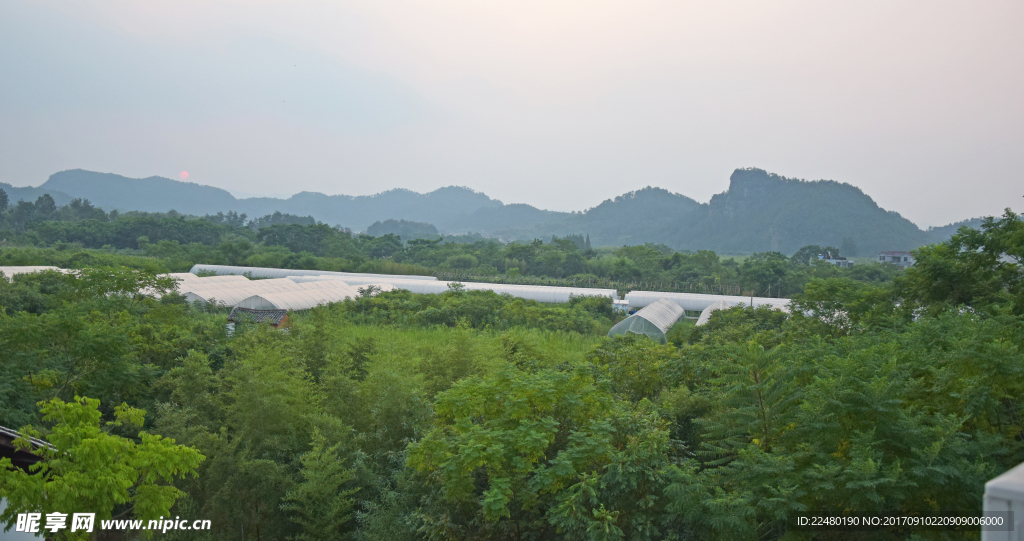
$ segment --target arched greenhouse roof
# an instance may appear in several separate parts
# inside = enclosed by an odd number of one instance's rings
[[[746,304],[734,302],[719,301],[704,309],[701,313],[695,325],[700,326],[705,325],[711,317],[712,313],[718,310],[729,309],[735,306],[746,306]]]
[[[692,311],[702,311],[709,306],[721,301],[734,304],[745,304],[749,306],[759,306],[766,305],[774,307],[788,307],[791,299],[779,298],[749,297],[707,294],[681,293],[648,291],[631,291],[625,295],[630,308],[643,308],[661,299],[666,299],[676,303],[685,310]]]
[[[356,278],[399,278],[411,280],[424,280],[431,281],[438,280],[433,276],[409,275],[393,275],[366,273],[352,273],[316,270],[285,269],[273,268],[216,265],[196,264],[189,271],[194,274],[205,273],[214,273],[220,275],[247,275],[254,278],[283,278],[291,276],[313,276],[326,275]]]
[[[359,292],[351,287],[345,288],[337,287],[333,288],[310,289],[295,291],[269,292],[251,296],[237,303],[235,307],[259,310],[272,310],[276,309],[297,311],[311,309],[317,306],[359,297]]]
[[[434,294],[448,291],[448,282],[433,280],[409,280],[404,276],[395,276],[383,278],[367,277],[357,277],[353,278],[330,275],[320,276],[293,276],[288,279],[298,283],[309,283],[340,282],[355,287],[386,284],[393,286],[393,289],[404,289],[414,293],[423,293]]]
[[[709,306],[702,311],[695,325],[700,326],[705,325],[715,311],[722,310],[726,310],[737,306],[750,307],[749,300],[745,302],[727,301],[723,300],[715,303]],[[788,305],[776,304],[758,304],[755,302],[754,307],[764,306],[768,306],[773,309],[781,311],[786,313],[790,313],[790,309]]]
[[[666,333],[685,313],[682,307],[669,299],[659,299],[617,324],[609,331],[608,336],[624,335],[628,333],[645,335],[662,344],[667,343]]]
[[[298,283],[339,280],[352,285],[360,285],[385,283],[393,285],[395,289],[404,289],[414,293],[434,294],[448,292],[451,284],[460,283],[465,291],[483,290],[546,303],[567,303],[573,296],[597,296],[618,299],[617,291],[613,289],[603,289],[490,283],[480,282],[464,282],[442,281],[407,280],[405,276],[397,276],[386,278],[356,278],[322,275],[320,276],[293,276],[288,278]]]
[[[241,275],[223,275],[200,277],[191,273],[170,273],[164,276],[172,278],[180,282],[191,283],[211,283],[234,282],[247,282],[250,280],[246,277]]]
[[[179,290],[191,302],[209,303],[214,302],[219,305],[257,309],[272,309],[305,310],[315,306],[360,296],[358,288],[338,279],[298,283],[287,278],[276,278],[257,280],[249,280],[242,276],[241,280],[221,281],[210,278],[199,278],[178,284]],[[281,304],[279,308],[258,308],[268,302]],[[374,284],[386,291],[394,289],[391,284]],[[414,283],[432,283],[423,281],[410,281]],[[256,296],[266,302],[255,300]]]
[[[178,291],[185,296],[191,302],[199,302],[204,304],[214,299],[220,304],[231,306],[248,297],[259,293],[293,290],[301,290],[301,285],[286,279],[247,280],[244,276],[242,281],[211,281],[207,278],[203,278],[178,284]]]
[[[507,284],[499,284],[476,282],[461,282],[466,290],[489,290],[499,294],[506,294],[516,297],[548,303],[568,303],[572,297],[590,296],[605,297],[613,300],[618,299],[618,292],[613,289],[579,288],[573,287],[527,285]]]

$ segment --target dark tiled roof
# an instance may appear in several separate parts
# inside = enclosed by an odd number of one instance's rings
[[[18,432],[6,427],[0,426],[0,444],[8,444],[13,445],[13,440],[23,435]],[[34,447],[46,447],[54,449],[50,444],[43,440],[30,437],[27,439],[32,443]]]
[[[280,324],[288,314],[288,310],[260,310],[236,307],[230,313],[228,320],[232,322],[253,322],[260,323],[267,322],[276,325]]]
[[[51,450],[56,450],[54,447],[45,441],[35,438],[27,438],[32,446],[32,450],[24,450],[17,447],[13,444],[15,439],[22,436],[19,432],[5,427],[0,426],[0,458],[7,458],[11,459],[13,465],[26,471],[29,471],[29,466],[39,461],[43,458],[34,452],[41,448],[47,448]]]

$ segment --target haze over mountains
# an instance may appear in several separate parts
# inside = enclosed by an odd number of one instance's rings
[[[160,177],[133,179],[114,174],[72,170],[54,174],[38,188],[18,188],[0,184],[12,201],[32,200],[48,192],[59,205],[79,197],[107,210],[165,212],[172,209],[181,213],[201,215],[234,210],[254,218],[278,211],[298,215],[310,215],[320,221],[361,231],[378,221],[393,219],[428,223],[447,234],[477,233],[507,239],[549,238],[553,235],[588,234],[593,246],[617,246],[659,242],[677,250],[709,249],[730,255],[772,250],[790,254],[808,244],[843,246],[848,255],[872,255],[881,250],[904,250],[946,239],[961,225],[977,225],[978,219],[924,231],[895,211],[882,210],[868,195],[852,185],[828,180],[808,181],[787,178],[758,169],[738,169],[732,174],[729,189],[703,204],[685,196],[650,187],[617,197],[585,211],[568,213],[543,210],[524,204],[506,204],[465,187],[445,187],[426,194],[397,189],[370,196],[348,196],[303,192],[286,199],[260,197],[237,199],[224,189]]]

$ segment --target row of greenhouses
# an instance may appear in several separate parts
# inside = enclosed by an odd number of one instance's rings
[[[300,283],[287,278],[271,278],[251,280],[245,276],[237,275],[227,275],[200,277],[190,273],[176,273],[169,276],[178,280],[177,290],[190,302],[257,309],[307,310],[316,306],[357,298],[360,294],[359,287],[337,280],[304,282]],[[394,286],[384,283],[374,284],[381,291],[393,290]]]
[[[317,306],[356,298],[367,291],[387,291],[400,289],[420,294],[440,294],[454,289],[489,291],[504,295],[547,303],[568,303],[573,297],[592,296],[607,298],[615,307],[633,313],[613,328],[609,334],[643,334],[664,343],[666,331],[688,312],[701,314],[696,324],[703,325],[714,311],[739,306],[764,306],[788,312],[789,299],[646,291],[629,291],[621,301],[617,290],[607,289],[441,281],[432,276],[394,275],[212,265],[196,265],[187,273],[167,274],[177,282],[177,291],[190,302],[256,310],[307,310]],[[0,267],[0,272],[9,279],[19,274],[50,270],[69,272],[55,267]],[[142,294],[155,294],[151,290]]]
[[[576,296],[598,296],[615,300],[620,297],[615,289],[603,289],[568,287],[442,281],[430,276],[369,274],[280,269],[210,265],[197,265],[192,268],[192,274],[215,274],[219,276],[246,276],[254,278],[286,279],[295,283],[308,284],[320,282],[331,283],[339,283],[351,286],[363,287],[371,285],[387,285],[394,289],[404,289],[413,293],[430,294],[442,293],[459,284],[464,291],[485,290],[520,298],[548,303],[566,303]]]
[[[389,284],[396,289],[405,289],[415,293],[441,293],[449,290],[455,282],[438,280],[431,276],[405,275],[391,275],[251,267],[212,265],[195,265],[191,270],[191,275],[211,275],[222,278],[234,277],[241,278],[286,279],[296,283],[340,282],[353,286]],[[651,291],[630,291],[624,295],[629,311],[641,309],[661,299],[666,299],[678,305],[685,311],[700,312],[717,302],[725,302],[731,306],[743,304],[751,306],[768,306],[774,308],[785,308],[789,303],[789,299],[779,298],[728,296],[708,294],[682,293]],[[615,289],[608,289],[484,283],[480,282],[461,282],[461,287],[466,290],[487,290],[516,297],[550,303],[566,303],[574,296],[598,296],[617,300],[621,297]]]

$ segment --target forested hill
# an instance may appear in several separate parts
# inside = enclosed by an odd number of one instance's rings
[[[54,174],[39,187],[48,192],[59,191],[75,197],[88,199],[95,205],[107,210],[157,212],[164,212],[173,209],[183,213],[200,215],[220,211],[233,210],[239,203],[228,191],[219,188],[188,182],[182,182],[156,176],[140,179],[134,179],[115,174],[76,170],[70,170]]]
[[[650,242],[664,244],[676,250],[713,250],[720,253],[739,254],[774,251],[791,254],[806,245],[837,246],[847,255],[872,255],[882,250],[908,250],[947,239],[962,225],[978,228],[979,218],[924,231],[898,213],[882,209],[867,194],[852,185],[829,180],[807,181],[788,178],[752,168],[733,171],[728,191],[713,196],[708,203],[700,204],[690,198],[655,188],[648,188],[607,201],[583,213],[572,214],[560,220],[503,232],[508,236],[523,237],[580,233],[589,234],[594,244],[620,246]]]
[[[717,251],[732,253],[746,253],[772,250],[790,254],[803,246],[812,244],[837,246],[846,245],[844,252],[849,255],[868,255],[883,250],[908,250],[929,242],[928,235],[898,213],[884,210],[856,186],[828,180],[808,181],[786,178],[757,169],[740,169],[733,173],[728,191],[716,195],[697,212],[679,222],[681,229],[673,244],[679,249],[700,249],[707,245],[714,246]]]
[[[732,174],[729,189],[703,204],[683,195],[650,187],[617,197],[585,211],[568,213],[543,210],[524,204],[506,204],[471,189],[451,186],[424,194],[397,189],[370,196],[327,195],[305,191],[287,199],[265,198],[237,199],[226,190],[159,177],[132,179],[118,175],[76,170],[59,172],[38,188],[8,188],[11,204],[22,198],[29,200],[44,192],[51,193],[59,205],[73,197],[88,199],[100,208],[157,212],[173,209],[181,213],[200,215],[233,210],[256,218],[276,211],[318,219],[326,223],[364,231],[373,223],[400,220],[430,224],[444,234],[478,233],[511,241],[577,234],[589,235],[595,247],[659,243],[675,249],[708,249],[723,253],[739,254],[768,251],[793,252],[806,245],[840,246],[847,255],[870,255],[882,250],[904,250],[946,239],[961,225],[977,226],[977,219],[924,231],[896,212],[882,209],[866,194],[852,185],[829,180],[809,181],[787,178],[758,169],[738,169]]]
[[[56,205],[65,205],[70,202],[73,198],[69,195],[63,192],[51,189],[44,189],[41,187],[15,187],[9,184],[0,182],[0,189],[6,194],[10,204],[15,204],[18,200],[33,201],[44,194],[50,194],[54,200]]]
[[[659,188],[647,187],[606,201],[595,207],[582,212],[564,213],[546,221],[530,224],[522,221],[519,226],[508,226],[492,231],[498,236],[513,238],[546,238],[552,235],[589,234],[593,244],[601,246],[619,246],[643,244],[649,242],[677,246],[686,233],[680,229],[680,221],[690,219],[700,211],[701,204],[691,198]]]
[[[276,211],[303,216],[310,215],[323,222],[363,231],[374,222],[395,219],[430,223],[443,230],[448,231],[470,228],[474,220],[466,218],[480,210],[502,208],[503,204],[481,193],[463,187],[445,187],[426,194],[397,189],[370,196],[327,195],[313,192],[301,192],[287,199],[267,198],[252,198],[238,199],[223,189],[159,177],[133,179],[117,175],[78,170],[71,170],[54,174],[40,188],[44,190],[57,190],[89,200],[96,206],[109,210],[159,212],[175,210],[181,213],[199,215],[230,211],[245,213],[251,217],[267,215]],[[548,219],[552,213],[531,208],[540,219]],[[481,212],[481,216],[488,216],[490,212]]]

